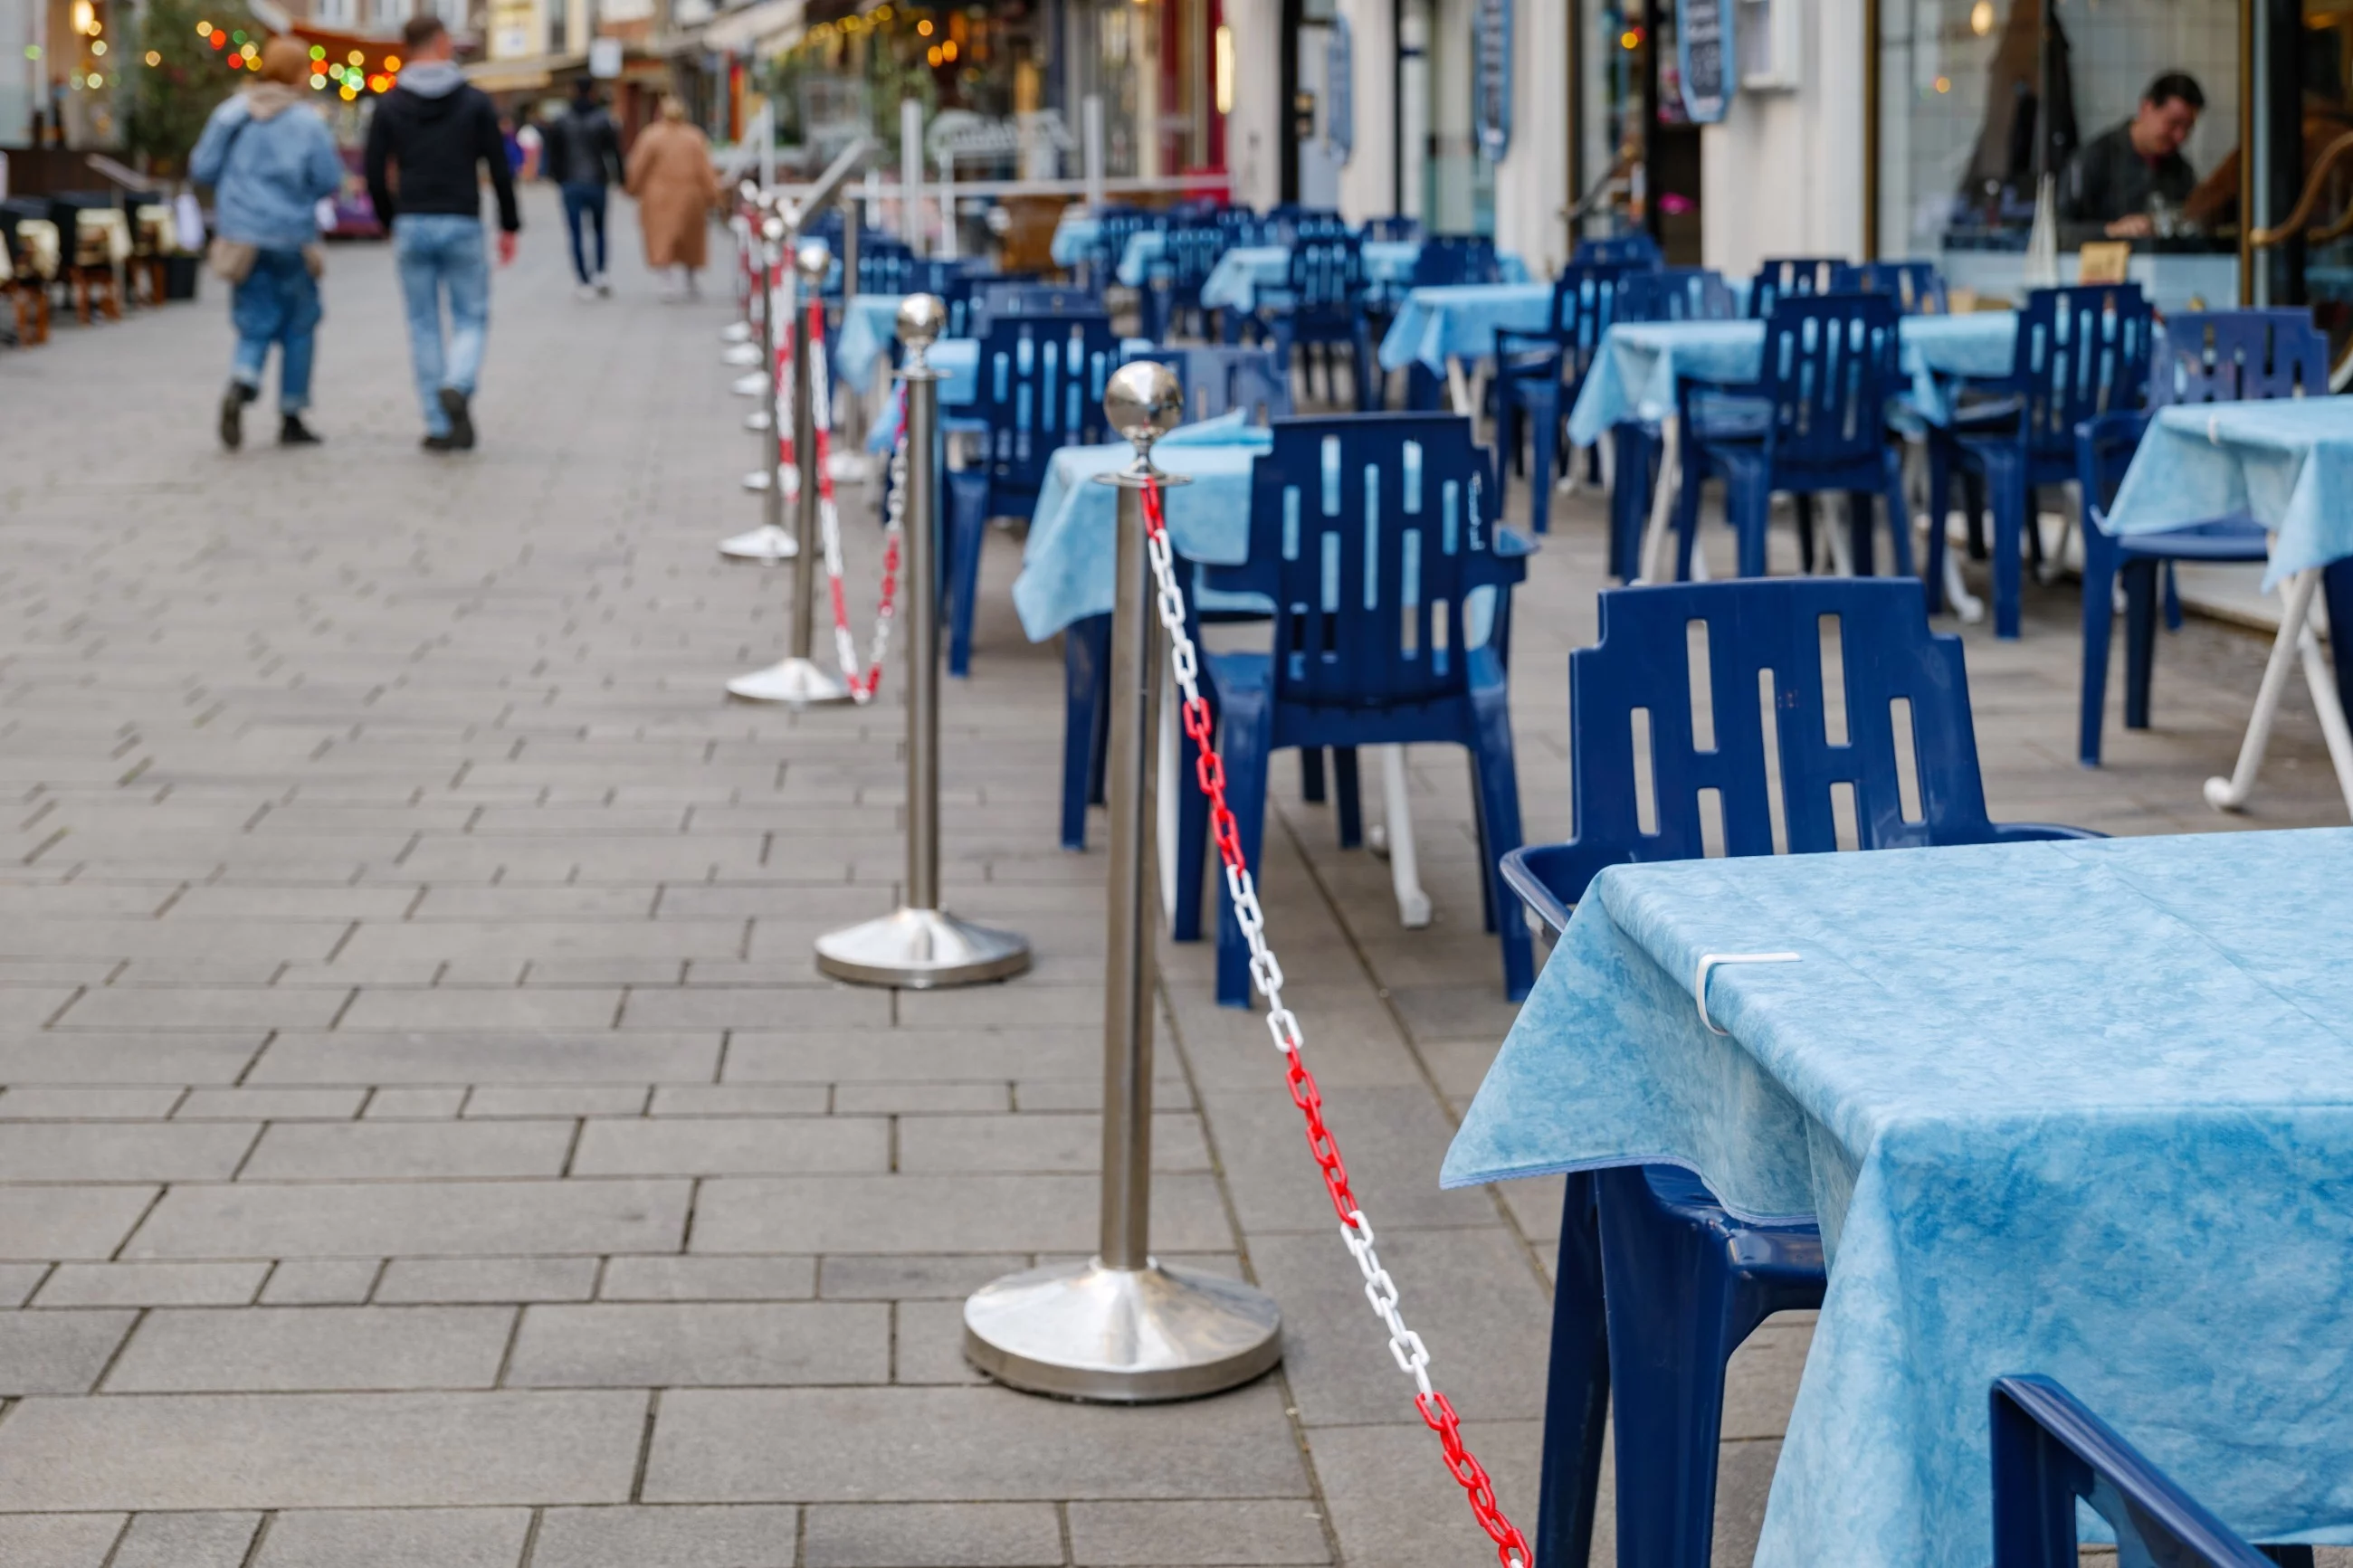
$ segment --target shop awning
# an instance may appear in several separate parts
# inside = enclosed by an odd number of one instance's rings
[[[758,0],[755,4],[721,16],[703,29],[700,40],[702,47],[713,52],[749,52],[771,46],[784,46],[797,40],[803,24],[804,0]]]
[[[522,91],[549,87],[558,76],[575,74],[586,68],[586,56],[578,52],[475,62],[463,69],[469,82],[486,92]]]

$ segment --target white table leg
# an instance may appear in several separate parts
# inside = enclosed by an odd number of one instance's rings
[[[1459,356],[1449,356],[1447,363],[1447,379],[1451,405],[1456,414],[1475,416],[1476,405],[1473,400],[1468,377]]]
[[[1431,922],[1431,904],[1419,879],[1417,844],[1408,794],[1404,745],[1379,746],[1387,841],[1393,889],[1401,925],[1409,929],[1422,929]]]
[[[2316,568],[2297,573],[2286,586],[2282,621],[2263,674],[2232,775],[2227,779],[2215,777],[2206,780],[2202,792],[2209,805],[2218,810],[2237,811],[2250,798],[2267,745],[2291,665],[2306,633],[2306,622],[2310,605],[2322,575]],[[2347,769],[2341,762],[2337,768],[2342,784]],[[2336,755],[2336,742],[2331,738],[2332,760]],[[2341,713],[2336,722],[2342,727]]]
[[[1662,449],[1659,474],[1644,538],[1637,583],[1647,584],[1667,580],[1662,574],[1662,555],[1670,540],[1677,489],[1680,484],[1679,419],[1671,415],[1661,421]]]

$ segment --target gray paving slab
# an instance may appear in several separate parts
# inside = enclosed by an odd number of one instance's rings
[[[557,1392],[143,1395],[23,1401],[0,1426],[0,1514],[33,1507],[61,1510],[463,1507],[622,1501],[628,1497],[645,1424],[647,1395],[641,1392]]]
[[[286,1512],[274,1517],[251,1568],[404,1568],[429,1563],[436,1568],[514,1568],[525,1546],[533,1520],[528,1509],[370,1509]]]
[[[10,1263],[0,1265],[0,1310],[11,1310],[25,1305],[53,1271],[49,1266],[41,1264]]]
[[[691,1506],[549,1509],[544,1513],[533,1552],[532,1568],[798,1568],[799,1510],[792,1506],[750,1505],[728,1507]]]
[[[525,1309],[504,1379],[511,1387],[608,1387],[881,1384],[890,1378],[890,1312],[880,1303],[732,1302],[602,1303],[591,1306],[538,1305]]]
[[[249,1260],[229,1262],[62,1264],[49,1274],[34,1301],[40,1308],[186,1306],[232,1306],[251,1303],[270,1269],[267,1262]]]
[[[590,1120],[586,1122],[570,1169],[575,1174],[648,1176],[885,1172],[891,1169],[892,1128],[884,1118],[849,1116],[797,1116],[675,1120]]]
[[[0,1260],[98,1259],[111,1258],[148,1209],[160,1189],[151,1186],[26,1185],[0,1188]]]
[[[0,1559],[15,1568],[101,1568],[126,1522],[121,1514],[25,1514],[13,1516],[0,1515]]]
[[[1093,1176],[979,1174],[955,1177],[914,1175],[717,1178],[702,1183],[691,1247],[697,1252],[947,1251],[984,1235],[993,1247],[1036,1251],[1070,1251],[1092,1247],[1096,1234],[1100,1184]],[[1152,1229],[1155,1244],[1172,1249],[1219,1249],[1230,1245],[1230,1233],[1211,1179],[1178,1173],[1155,1184]]]
[[[818,1505],[808,1510],[804,1560],[805,1568],[1030,1568],[1034,1565],[1059,1565],[1065,1561],[1060,1522],[1051,1506],[1027,1503],[937,1503],[919,1504]]]
[[[776,1300],[808,1300],[816,1295],[818,1259],[807,1257],[682,1257],[624,1256],[607,1260],[598,1289],[599,1299],[612,1301]]]
[[[367,1301],[386,1264],[381,1258],[287,1259],[272,1267],[259,1300],[264,1306],[353,1305]]]
[[[247,1181],[287,1181],[375,1178],[489,1178],[562,1175],[576,1132],[575,1122],[554,1121],[475,1125],[453,1121],[272,1124],[263,1134],[239,1173]]]
[[[1308,1487],[1297,1450],[1281,1419],[1279,1390],[1264,1383],[1211,1399],[1145,1409],[1047,1403],[993,1387],[678,1391],[665,1394],[643,1488],[648,1500],[687,1501],[888,1501],[977,1498],[1013,1501],[1082,1498],[1306,1496]],[[955,1443],[935,1440],[944,1431],[959,1434]]]
[[[257,1083],[410,1084],[709,1081],[716,1072],[721,1043],[719,1033],[616,1035],[601,1032],[609,1012],[579,1031],[516,1032],[473,1018],[446,1029],[407,1033],[340,1029],[331,1036],[290,1031],[277,1037],[255,1065],[249,1081]]]
[[[396,1258],[389,1261],[372,1298],[376,1304],[560,1301],[586,1300],[595,1292],[599,1267],[597,1259],[587,1258]]]
[[[129,1394],[487,1388],[496,1382],[513,1324],[513,1309],[495,1306],[303,1307],[238,1309],[164,1309],[149,1312],[108,1373],[107,1391]]]
[[[133,1516],[117,1549],[110,1568],[246,1568],[248,1552],[263,1518],[256,1512],[210,1511],[206,1512],[152,1512]]]
[[[0,1129],[0,1182],[47,1181],[98,1184],[132,1182],[215,1181],[231,1177],[261,1131],[256,1123],[178,1124],[106,1121],[102,1122],[25,1122]]]
[[[450,1256],[505,1252],[521,1256],[673,1250],[683,1237],[688,1194],[684,1182],[582,1180],[571,1182],[241,1183],[218,1186],[182,1185],[167,1193],[125,1253],[132,1258]]]
[[[85,1394],[93,1388],[138,1316],[132,1311],[87,1310],[49,1312],[18,1311],[0,1313],[0,1394]]]
[[[1068,1510],[1071,1561],[1082,1568],[1135,1568],[1181,1560],[1189,1564],[1318,1564],[1332,1561],[1322,1512],[1308,1500],[1284,1499],[1213,1502],[1174,1501],[1073,1502]]]

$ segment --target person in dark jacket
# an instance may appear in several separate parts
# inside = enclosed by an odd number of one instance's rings
[[[617,127],[598,98],[594,79],[583,76],[575,81],[573,101],[567,114],[548,125],[543,169],[561,188],[579,296],[584,299],[610,295],[607,273],[607,216],[608,185],[621,177],[622,160]],[[591,267],[585,230],[593,232],[594,263]]]
[[[495,108],[485,93],[467,84],[453,58],[453,43],[439,19],[422,15],[403,28],[406,59],[394,89],[377,101],[365,149],[365,174],[377,216],[389,226],[406,302],[415,374],[427,430],[423,445],[431,451],[469,450],[476,439],[470,412],[487,335],[490,279],[482,230],[478,169],[487,167],[499,208],[499,265],[512,261],[521,218]],[[441,311],[446,293],[450,330],[445,344]]]
[[[2158,236],[2161,220],[2168,227],[2198,185],[2193,168],[2179,151],[2193,132],[2206,99],[2195,79],[2182,72],[2168,72],[2155,78],[2141,98],[2134,116],[2083,145],[2061,182],[2059,213],[2064,244],[2102,237],[2133,239]]]

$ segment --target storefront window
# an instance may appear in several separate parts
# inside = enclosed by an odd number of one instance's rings
[[[2043,0],[1881,0],[1878,250],[1883,257],[1936,259],[1955,287],[2013,300],[2024,288],[2041,174],[2048,174],[2062,279],[2074,277],[2079,246],[2088,241],[2122,240],[2132,246],[2131,273],[2164,309],[2237,302],[2238,0],[2052,0],[2046,18]]]
[[[1494,170],[1473,129],[1472,93],[1473,8],[1470,0],[1404,0],[1399,14],[1402,88],[1400,111],[1406,130],[1405,207],[1433,232],[1493,234]]]

